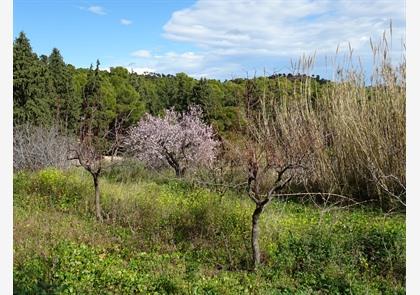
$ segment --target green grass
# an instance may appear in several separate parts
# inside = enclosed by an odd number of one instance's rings
[[[49,169],[36,173],[17,173],[14,178],[14,289],[16,294],[273,294],[405,294],[405,215],[386,216],[372,209],[362,208],[350,210],[321,210],[315,206],[286,202],[273,202],[261,217],[261,245],[263,266],[254,272],[250,271],[252,265],[250,243],[250,224],[253,205],[246,197],[233,194],[219,195],[207,189],[194,187],[180,181],[165,181],[151,177],[124,181],[114,172],[101,179],[105,222],[101,224],[95,221],[93,213],[91,178],[81,170],[61,171]]]

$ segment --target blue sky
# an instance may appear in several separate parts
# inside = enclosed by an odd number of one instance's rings
[[[370,59],[369,38],[378,39],[384,30],[388,30],[390,18],[393,24],[393,55],[398,56],[400,52],[400,41],[405,35],[405,1],[399,0],[262,0],[257,1],[247,0],[118,0],[99,1],[41,0],[14,0],[14,37],[22,30],[28,35],[35,53],[48,55],[54,46],[59,48],[66,62],[79,67],[87,67],[99,58],[103,67],[124,66],[137,72],[152,71],[166,73],[185,72],[192,76],[224,79],[249,75],[278,72],[291,72],[290,60],[299,58],[302,54],[310,55],[316,53],[318,62],[312,72],[326,77],[325,56],[334,56],[338,44],[343,52],[347,49],[349,41],[356,54],[366,61]]]

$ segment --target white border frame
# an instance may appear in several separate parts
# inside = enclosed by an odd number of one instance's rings
[[[13,137],[13,52],[13,21],[13,4],[12,0],[0,0],[0,62],[0,125],[0,150],[1,154],[0,183],[1,190],[0,201],[0,222],[1,226],[0,237],[0,286],[1,294],[13,294],[13,196],[13,163],[12,159]]]

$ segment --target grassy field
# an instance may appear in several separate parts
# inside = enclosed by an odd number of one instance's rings
[[[145,175],[131,179],[118,173],[108,173],[101,181],[105,223],[98,223],[93,216],[93,189],[90,177],[79,169],[65,171],[48,169],[33,173],[18,172],[14,176],[14,289],[17,294],[405,294],[405,215],[387,215],[369,208],[355,208],[349,209],[325,208],[288,202],[274,202],[261,217],[261,242],[263,266],[253,272],[250,240],[253,203],[243,196],[233,193],[222,195],[184,182]]]

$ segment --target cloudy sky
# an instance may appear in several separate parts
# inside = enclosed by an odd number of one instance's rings
[[[349,41],[355,54],[366,60],[370,59],[370,38],[376,41],[389,26],[392,19],[393,40],[392,51],[397,57],[401,48],[401,41],[405,36],[405,1],[399,0],[213,0],[110,0],[106,1],[32,0],[14,0],[14,37],[22,30],[27,34],[35,51],[39,54],[49,54],[54,46],[59,48],[66,61],[78,67],[87,67],[99,59],[103,67],[123,66],[138,72],[150,71],[164,73],[184,72],[195,77],[203,77],[223,79],[258,74],[291,71],[290,61],[298,59],[302,54],[311,55],[316,53],[318,63],[313,72],[322,75],[326,57],[334,56],[338,45],[341,53],[347,51]]]

